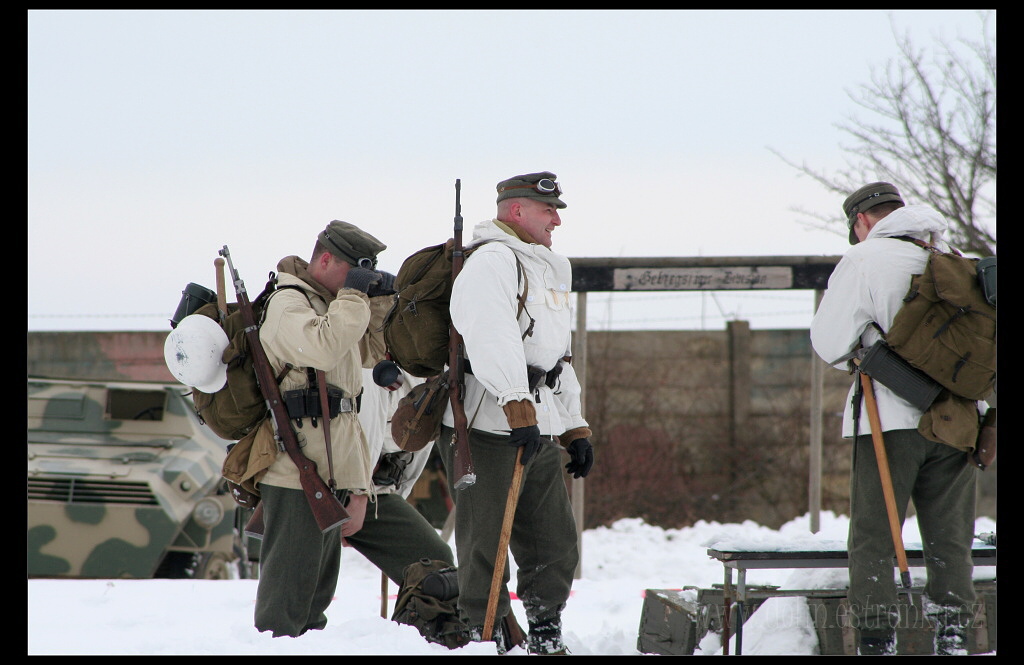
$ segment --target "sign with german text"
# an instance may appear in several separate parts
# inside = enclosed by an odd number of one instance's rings
[[[793,271],[791,266],[739,266],[733,267],[644,268],[628,268],[614,269],[614,290],[739,290],[762,289],[788,289],[793,287]]]

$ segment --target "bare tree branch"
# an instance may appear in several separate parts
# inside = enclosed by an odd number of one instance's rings
[[[847,165],[831,173],[813,169],[805,163],[798,165],[770,147],[775,155],[828,190],[844,197],[867,182],[883,179],[896,183],[906,199],[931,205],[949,220],[948,238],[951,244],[969,254],[990,255],[995,253],[996,104],[995,93],[996,61],[994,41],[990,27],[992,11],[979,12],[981,40],[972,41],[961,37],[952,45],[943,40],[936,41],[930,60],[926,49],[916,49],[907,33],[901,36],[892,28],[900,54],[882,69],[872,69],[871,82],[848,94],[854,103],[869,114],[867,121],[854,116],[835,126],[854,142],[840,147]],[[799,211],[816,219],[814,226],[836,228],[846,236],[846,221],[833,214],[824,215]]]

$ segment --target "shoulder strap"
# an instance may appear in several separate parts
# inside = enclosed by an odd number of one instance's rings
[[[265,321],[267,306],[271,297],[275,294],[284,290],[289,289],[297,290],[305,296],[312,308],[312,303],[309,298],[304,289],[296,285],[290,285],[276,286],[276,277],[271,273],[273,277],[272,282],[268,282],[267,288],[261,293],[256,302],[261,304],[261,308],[257,327],[261,327]]]
[[[262,326],[265,320],[269,300],[274,294],[287,289],[292,289],[300,291],[307,299],[312,308],[312,303],[309,298],[304,289],[296,285],[289,285],[277,286],[277,277],[275,273],[271,271],[269,280],[264,290],[258,297],[256,302],[261,302],[262,307],[259,313],[259,321],[256,323],[258,328]],[[287,373],[294,369],[299,369],[290,363],[286,363],[275,379],[279,385]]]
[[[511,251],[516,264],[517,276],[517,284],[523,284],[523,289],[522,293],[517,295],[518,305],[516,319],[518,319],[526,309],[527,296],[529,288],[528,278],[524,268],[516,252],[510,247],[507,248]],[[532,336],[535,323],[535,319],[527,313],[530,319],[530,324],[522,336],[523,339],[528,336]],[[467,257],[474,250],[492,241],[486,240],[469,247],[464,250]]]
[[[518,256],[514,250],[509,248],[516,262],[517,276],[517,283],[523,283],[523,292],[517,295],[518,304],[516,319],[518,319],[526,309],[526,304],[529,287],[527,274]],[[522,340],[528,336],[532,336],[535,323],[535,319],[527,312],[530,322],[528,328],[522,335]]]
[[[934,254],[939,255],[945,254],[942,251],[930,244],[920,239],[904,235],[902,236],[892,236],[892,238],[912,243]],[[957,256],[963,256],[960,252],[951,246],[949,252]]]
[[[523,293],[517,296],[519,303],[519,307],[517,313],[517,319],[525,309],[525,305],[529,288],[527,276],[520,260],[513,250],[513,256],[516,262],[517,276],[517,283],[523,283]]]

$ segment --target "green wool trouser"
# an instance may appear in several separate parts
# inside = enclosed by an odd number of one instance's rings
[[[516,590],[531,623],[559,616],[570,594],[574,573],[579,560],[576,530],[566,487],[561,447],[546,443],[525,467],[509,543],[510,552],[518,567]],[[471,626],[483,626],[506,506],[518,448],[508,445],[509,436],[470,430],[469,441],[476,482],[468,488],[456,490],[451,485],[457,480],[454,476],[452,439],[453,429],[443,426],[437,444],[448,473],[450,492],[456,504],[455,536],[458,560],[459,608],[463,619]],[[495,617],[495,625],[508,614],[510,601],[507,585],[511,570],[506,559]]]
[[[274,637],[285,636],[296,637],[311,629],[322,629],[327,623],[325,612],[334,595],[339,574],[341,552],[340,527],[321,534],[303,491],[261,484],[260,489],[264,513],[265,534],[260,548],[260,570],[255,609],[255,626],[260,632],[271,630]]]
[[[261,631],[272,630],[274,636],[298,636],[310,629],[322,629],[327,623],[325,612],[336,592],[341,560],[341,528],[335,528],[321,535],[303,491],[272,486],[260,485],[264,505],[265,535],[261,545],[260,570],[255,613],[255,627]],[[405,567],[423,557],[453,563],[454,559],[450,548],[420,513],[399,495],[379,495],[376,504],[368,503],[363,528],[344,540],[383,571],[391,580],[400,586]]]
[[[355,534],[345,538],[346,543],[364,556],[388,576],[396,585],[401,585],[405,567],[423,558],[439,560],[454,566],[454,558],[450,547],[442,540],[437,531],[405,498],[395,494],[384,494],[376,496],[376,505],[368,503],[363,527]]]
[[[971,612],[976,596],[973,581],[972,542],[974,537],[977,470],[971,466],[966,452],[927,439],[914,430],[891,430],[883,434],[899,522],[902,528],[909,500],[913,499],[917,514],[927,572],[926,595],[933,603],[965,613]],[[861,434],[854,443],[851,483],[851,517],[848,543],[850,584],[848,598],[854,627],[864,630],[882,630],[896,627],[898,620],[895,551],[871,434]]]

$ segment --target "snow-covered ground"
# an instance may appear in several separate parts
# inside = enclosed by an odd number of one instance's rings
[[[212,654],[323,655],[352,654],[495,655],[494,644],[473,643],[455,651],[424,641],[415,629],[381,618],[381,574],[357,552],[346,548],[336,598],[328,610],[328,627],[297,638],[275,638],[255,632],[252,622],[257,581],[121,580],[28,580],[28,654],[33,655],[203,655]],[[574,655],[639,655],[636,646],[645,589],[676,589],[686,586],[708,587],[723,581],[723,566],[705,554],[710,545],[725,543],[740,548],[772,549],[792,547],[795,543],[846,540],[848,518],[824,512],[818,534],[810,534],[808,515],[794,520],[775,530],[748,521],[741,524],[700,523],[684,529],[660,529],[633,518],[584,532],[582,578],[575,582],[572,596],[563,615],[565,642]],[[743,654],[816,655],[817,637],[803,598],[770,598],[746,623],[743,635]],[[833,588],[846,586],[847,569],[748,571],[747,584],[773,584],[788,588]],[[712,633],[702,642],[695,655],[711,655],[722,652],[718,637]],[[920,542],[916,519],[911,516],[904,527],[905,543]],[[995,532],[995,521],[983,517],[976,523],[976,533]],[[995,579],[995,567],[976,568],[975,579]],[[912,568],[915,584],[923,583],[924,569]],[[388,617],[394,602],[395,586],[389,583]],[[513,600],[513,611],[525,623],[521,603]],[[518,647],[508,655],[527,655]]]

